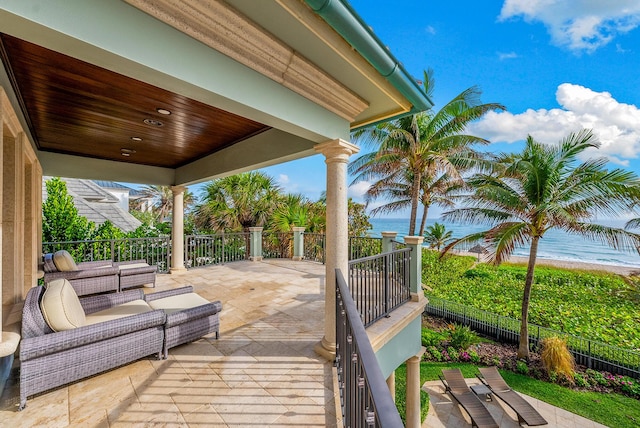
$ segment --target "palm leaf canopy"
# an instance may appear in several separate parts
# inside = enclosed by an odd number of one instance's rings
[[[634,173],[621,169],[606,170],[607,158],[590,159],[580,162],[580,157],[585,155],[585,151],[597,149],[600,145],[591,131],[585,130],[570,134],[557,145],[542,144],[528,136],[523,153],[497,156],[495,174],[476,174],[467,182],[476,191],[466,197],[463,207],[444,213],[443,218],[450,221],[485,224],[489,226],[488,230],[459,239],[449,245],[446,250],[458,245],[481,241],[489,244],[494,250],[494,262],[499,263],[511,254],[516,246],[528,245],[534,237],[541,238],[548,229],[555,228],[600,241],[616,249],[633,250],[640,246],[640,236],[621,229],[591,224],[591,220],[598,217],[616,217],[629,211],[640,198],[640,181]]]

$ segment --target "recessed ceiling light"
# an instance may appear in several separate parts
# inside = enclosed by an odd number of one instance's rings
[[[131,155],[136,153],[136,150],[127,148],[121,148],[121,155],[127,157],[128,157]]]
[[[159,127],[163,126],[163,123],[160,121],[154,119],[148,118],[147,118],[142,121],[147,125]]]
[[[144,140],[140,137],[131,137],[130,139],[133,141],[140,142]]]
[[[168,110],[163,108],[157,108],[156,111],[160,114],[166,115],[170,115],[171,113],[172,112]]]

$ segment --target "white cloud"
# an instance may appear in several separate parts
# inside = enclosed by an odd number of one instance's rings
[[[640,2],[635,0],[505,0],[498,19],[502,21],[521,16],[526,22],[542,22],[547,28],[552,38],[553,43],[577,51],[592,52],[608,43],[617,35],[631,31],[640,25]]]
[[[361,181],[351,185],[348,189],[348,196],[352,198],[357,202],[363,202],[365,194],[370,187],[372,183],[365,181]]]
[[[286,186],[290,181],[290,179],[288,175],[284,174],[279,174],[277,182],[282,186]]]
[[[609,92],[597,92],[579,85],[564,83],[557,88],[556,98],[561,108],[535,110],[531,109],[519,114],[507,112],[490,112],[479,121],[470,125],[469,131],[495,142],[505,142],[510,143],[524,140],[528,134],[538,141],[545,143],[556,143],[572,132],[585,128],[591,129],[601,142],[601,147],[595,154],[608,157],[612,161],[626,166],[629,159],[639,158],[640,152],[640,110],[637,106],[618,102]]]
[[[507,59],[514,59],[519,57],[518,53],[512,52],[505,53],[501,52],[497,52],[498,57],[500,61]]]
[[[436,29],[432,26],[428,25],[425,29],[426,32],[431,35],[435,35],[436,33]]]

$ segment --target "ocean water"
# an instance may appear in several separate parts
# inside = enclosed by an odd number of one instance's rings
[[[549,230],[542,238],[539,245],[538,259],[551,259],[636,267],[640,267],[640,255],[636,252],[626,252],[615,250],[599,242],[590,240],[558,230]],[[398,238],[408,234],[409,224],[408,219],[379,218],[370,218],[372,228],[369,232],[372,237],[380,237],[382,231],[393,231],[398,232]],[[437,222],[445,224],[446,228],[452,231],[454,238],[459,238],[475,232],[486,230],[486,226],[478,225],[464,225],[444,222],[440,220],[428,219],[427,226]],[[529,257],[529,246],[515,249],[513,255]],[[623,227],[625,221],[612,220],[601,223],[610,226]]]

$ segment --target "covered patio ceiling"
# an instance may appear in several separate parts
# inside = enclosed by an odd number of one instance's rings
[[[96,2],[72,0],[56,5],[46,1],[28,0],[21,2],[0,2],[0,51],[3,67],[0,71],[0,85],[8,93],[46,174],[166,185],[189,184],[313,155],[316,144],[335,139],[348,139],[353,128],[428,107],[430,100],[344,1],[332,2],[328,12],[322,2],[295,0],[260,2],[241,0],[215,1],[135,0]]]

